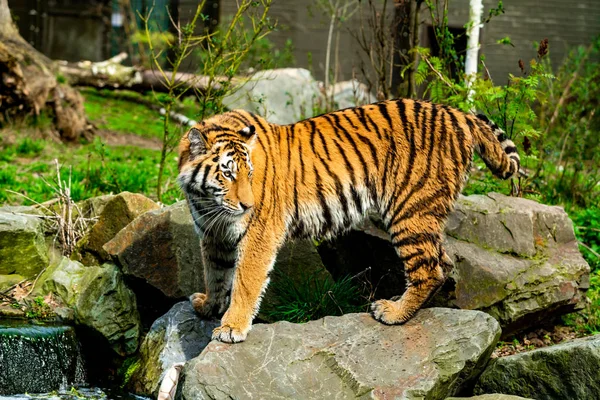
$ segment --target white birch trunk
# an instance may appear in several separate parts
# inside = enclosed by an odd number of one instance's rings
[[[470,20],[468,26],[467,34],[468,38],[465,65],[466,84],[468,89],[468,101],[471,102],[475,91],[471,88],[477,72],[478,58],[478,52],[480,47],[479,40],[479,36],[481,25],[481,20],[483,9],[483,4],[482,0],[470,0]]]

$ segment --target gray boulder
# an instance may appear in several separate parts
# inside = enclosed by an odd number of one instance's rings
[[[36,216],[23,214],[19,211],[15,212],[9,210],[7,211],[0,211],[0,275],[9,275],[16,274],[28,278],[34,277],[44,268],[48,265],[48,249],[45,243],[42,219]]]
[[[156,396],[164,372],[175,363],[184,362],[197,357],[211,340],[212,330],[219,325],[218,321],[201,320],[193,309],[189,301],[184,301],[177,304],[166,314],[155,321],[141,345],[138,358],[129,379],[127,385],[128,389],[139,395]]]
[[[289,124],[311,116],[313,107],[323,105],[324,97],[321,92],[319,83],[313,78],[308,70],[299,68],[284,68],[282,69],[264,70],[256,73],[238,90],[222,99],[224,104],[228,109],[243,109],[263,116],[270,122],[280,124]]]
[[[528,352],[500,358],[493,360],[481,376],[475,387],[474,394],[494,392],[519,395],[539,399],[600,399],[600,335],[583,338]]]
[[[118,354],[124,356],[133,354],[137,350],[141,331],[140,320],[135,295],[124,283],[122,274],[116,266],[108,263],[101,266],[84,266],[78,262],[63,258],[60,262],[49,267],[40,277],[33,291],[33,296],[42,295],[50,293],[58,297],[62,304],[54,310],[64,318],[73,320],[78,324],[86,326],[105,338],[113,350]]]
[[[376,321],[369,314],[349,314],[339,317],[329,317],[304,324],[281,322],[269,325],[256,325],[250,333],[246,342],[232,345],[212,341],[198,357],[186,363],[183,374],[182,393],[183,399],[238,398],[252,398],[353,399],[358,398],[443,399],[456,393],[484,367],[500,334],[500,328],[497,322],[484,312],[431,308],[419,312],[414,319],[401,326],[386,326]]]
[[[194,230],[190,213],[186,201],[181,201],[170,206],[144,213],[130,223],[102,247],[121,267],[125,275],[137,278],[160,290],[165,297],[172,298],[181,298],[203,289],[203,279],[201,254],[198,236]]]
[[[89,232],[78,244],[79,250],[78,254],[82,262],[87,265],[96,265],[102,262],[109,260],[109,256],[103,248],[103,245],[113,238],[119,231],[140,215],[148,211],[160,208],[159,205],[150,199],[140,194],[125,192],[112,196],[105,203],[101,197],[96,201],[89,201],[86,205],[90,213],[96,212],[101,208],[102,212],[98,215],[98,219],[91,228]]]
[[[330,99],[332,99],[336,109],[340,109],[358,106],[375,102],[376,98],[369,91],[366,85],[356,80],[350,80],[336,83],[330,87],[327,92]]]
[[[570,312],[581,307],[589,284],[589,267],[579,252],[571,221],[562,208],[542,205],[530,200],[510,197],[492,193],[486,196],[476,195],[460,198],[447,223],[445,247],[455,266],[443,290],[433,300],[433,304],[485,311],[498,320],[506,334],[537,324],[540,320]],[[390,297],[401,293],[405,285],[401,265],[389,240],[389,235],[379,227],[377,219],[370,219],[352,233],[319,248],[326,265],[335,277],[345,273],[356,274],[368,267],[372,268],[371,281],[378,289],[375,297]]]

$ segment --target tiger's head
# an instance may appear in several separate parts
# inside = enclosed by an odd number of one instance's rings
[[[254,205],[254,198],[251,185],[253,168],[250,156],[256,137],[255,126],[244,126],[237,120],[224,114],[212,117],[192,127],[182,139],[179,146],[179,174],[177,179],[188,200],[194,218],[197,223],[199,218],[227,218],[234,220],[251,211]]]

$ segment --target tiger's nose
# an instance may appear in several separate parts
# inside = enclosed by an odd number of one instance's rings
[[[246,203],[240,202],[240,205],[242,209],[244,212],[253,207],[253,204],[251,203]]]

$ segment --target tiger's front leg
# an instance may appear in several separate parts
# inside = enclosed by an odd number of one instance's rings
[[[216,328],[213,332],[212,339],[228,343],[235,343],[244,341],[251,328],[253,319],[258,311],[263,294],[269,282],[269,274],[272,269],[276,259],[277,252],[284,237],[283,229],[278,230],[274,225],[261,224],[248,227],[248,231],[238,247],[238,263],[234,272],[230,304],[221,321],[221,326]]]

